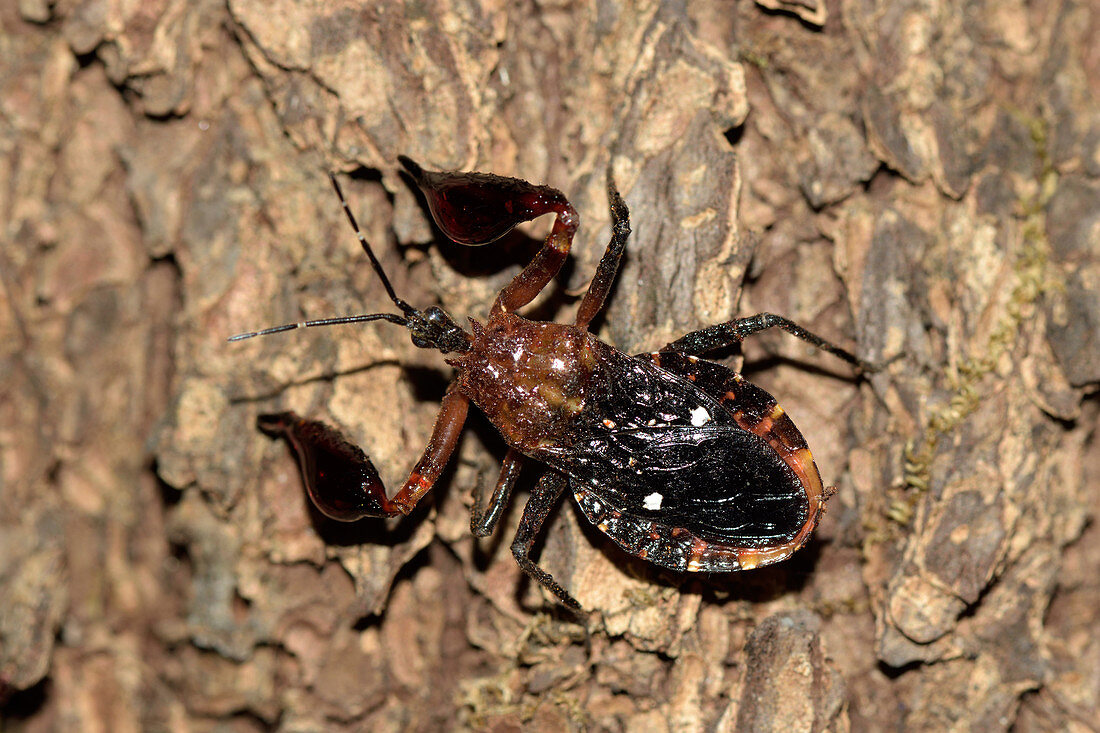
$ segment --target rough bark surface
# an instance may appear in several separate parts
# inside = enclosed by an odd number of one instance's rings
[[[1084,0],[930,3],[919,0],[753,0],[653,3],[433,0],[410,4],[238,0],[0,2],[0,686],[2,730],[753,730],[1096,730],[1100,724],[1100,456],[1096,436],[1100,408],[1100,7]],[[603,172],[611,165],[631,210],[635,233],[599,333],[625,351],[653,348],[692,328],[763,310],[781,313],[889,368],[862,381],[839,363],[780,333],[747,344],[745,373],[777,396],[807,437],[826,481],[839,487],[813,542],[787,563],[737,576],[687,577],[661,572],[618,551],[567,503],[555,512],[539,548],[543,564],[593,613],[583,624],[558,609],[518,570],[507,547],[520,511],[513,505],[493,538],[476,542],[467,530],[471,487],[493,481],[504,446],[486,421],[473,418],[451,472],[405,521],[333,525],[309,509],[291,456],[254,428],[257,413],[283,407],[336,422],[362,443],[391,487],[399,484],[425,442],[449,371],[388,324],[316,330],[228,345],[226,335],[289,321],[387,309],[386,298],[350,234],[324,174],[347,172],[346,192],[399,292],[410,302],[478,316],[537,246],[545,221],[488,248],[465,249],[439,239],[395,158],[402,152],[430,167],[485,170],[551,184],[568,194],[583,217],[571,263],[530,312],[567,320],[609,236]]]

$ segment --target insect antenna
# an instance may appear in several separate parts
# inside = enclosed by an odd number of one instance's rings
[[[259,331],[242,333],[230,337],[226,340],[232,342],[262,336],[303,328],[383,320],[403,326],[407,326],[407,320],[403,317],[394,314],[384,313],[377,313],[319,319],[287,324],[263,329]]]
[[[417,310],[398,297],[367,240],[361,231],[355,218],[345,198],[334,173],[330,172],[329,177],[336,192],[346,215],[363,249],[366,253],[374,270],[379,277],[389,297],[400,310],[407,315],[412,315]]]
[[[230,337],[226,340],[231,342],[303,328],[383,320],[403,326],[409,326],[410,322],[408,318],[389,313],[377,313],[319,319],[285,324],[256,331],[243,333]],[[342,205],[344,212],[372,266],[382,283],[391,301],[408,317],[421,316],[417,310],[402,299],[398,297],[369,243],[361,231],[356,219],[349,206],[335,175],[330,171],[329,177]]]

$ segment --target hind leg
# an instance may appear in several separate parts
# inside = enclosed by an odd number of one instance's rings
[[[868,373],[878,371],[882,367],[865,361],[783,317],[764,312],[751,316],[707,327],[688,334],[666,345],[660,351],[673,351],[690,355],[700,355],[741,343],[746,337],[772,328],[777,327],[814,346],[834,355]]]
[[[582,610],[580,604],[554,580],[552,576],[536,564],[530,557],[530,552],[546,518],[568,483],[568,479],[560,474],[549,471],[541,478],[525,506],[519,526],[512,545],[512,551],[519,566],[532,578],[545,588],[550,591],[567,607],[578,612]]]

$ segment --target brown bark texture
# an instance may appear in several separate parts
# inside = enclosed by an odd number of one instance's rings
[[[269,0],[15,0],[0,5],[0,729],[5,731],[629,730],[633,731],[1096,730],[1100,724],[1100,453],[1095,440],[1100,408],[1100,6],[1087,0],[932,2],[917,0],[708,0],[662,3],[454,0],[390,3]],[[505,447],[489,422],[475,415],[446,476],[407,519],[336,525],[309,508],[293,457],[254,428],[257,413],[284,408],[337,423],[367,449],[390,488],[399,484],[425,444],[450,369],[389,323],[327,328],[227,344],[229,334],[304,319],[392,309],[351,234],[325,173],[335,170],[397,290],[409,302],[483,318],[494,295],[535,251],[548,226],[540,220],[490,247],[460,248],[438,235],[396,157],[403,153],[431,168],[487,170],[561,188],[583,220],[567,267],[528,311],[535,318],[568,320],[609,238],[604,173],[610,165],[632,213],[634,233],[598,334],[625,351],[652,349],[691,329],[759,311],[780,313],[888,368],[868,377],[780,332],[748,341],[743,372],[777,397],[807,437],[826,482],[839,488],[812,542],[784,564],[736,575],[688,576],[663,572],[618,550],[567,501],[554,511],[537,549],[541,562],[592,614],[578,622],[518,570],[508,546],[537,467],[529,467],[494,537],[475,541],[468,529],[471,488],[492,483]]]

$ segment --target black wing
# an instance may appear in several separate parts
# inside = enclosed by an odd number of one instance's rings
[[[611,430],[575,445],[563,468],[572,477],[575,493],[581,486],[621,513],[672,528],[682,528],[707,542],[746,548],[774,547],[791,541],[801,531],[809,517],[810,506],[799,478],[761,438],[734,425],[706,425]]]
[[[602,506],[636,518],[643,525],[654,524],[670,529],[683,529],[706,542],[745,549],[770,548],[790,542],[802,533],[815,510],[798,476],[766,440],[740,426],[732,413],[715,397],[688,380],[657,365],[649,356],[633,357],[615,351],[601,359],[588,401],[571,428],[569,443],[535,457],[570,476],[575,494],[590,494],[602,500]]]

